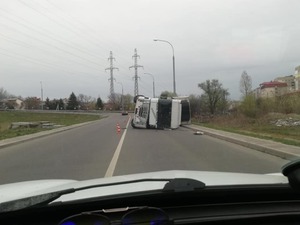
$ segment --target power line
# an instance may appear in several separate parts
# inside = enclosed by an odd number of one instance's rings
[[[152,96],[151,91],[152,93],[152,89],[149,89],[149,87],[145,81],[141,80],[140,83],[141,84],[139,84],[143,91],[142,94],[145,95],[145,92],[149,93],[148,96]],[[146,86],[144,86],[145,83]]]
[[[17,0],[21,3],[27,7],[33,10],[37,13],[45,17],[52,22],[66,30],[69,30],[67,31],[71,32],[77,36],[75,37],[80,37],[84,39],[85,40],[84,36],[85,32],[79,32],[78,30],[74,29],[74,25],[71,25],[70,27],[65,24],[59,22],[50,17],[46,14],[37,9],[31,5],[30,5],[26,3],[22,0]],[[108,50],[104,48],[97,43],[99,42],[95,42],[91,41],[90,39],[90,42],[93,42],[94,45],[98,46],[102,49],[105,49],[106,51]],[[70,24],[70,23],[63,18],[64,17],[58,16],[63,20]],[[45,7],[43,6],[41,7],[45,9]],[[57,18],[57,15],[54,17]]]
[[[76,49],[82,53],[88,54],[89,55],[98,59],[98,55],[94,54],[91,54],[91,52],[85,50],[77,47],[77,43],[76,45],[70,44],[70,43],[69,39],[68,42],[61,40],[58,39],[56,34],[52,35],[49,35],[49,31],[37,25],[38,29],[34,27],[27,25],[29,24],[28,21],[27,21],[21,17],[17,16],[20,19],[26,21],[26,23],[23,23],[5,16],[4,15],[0,15],[3,17],[29,30],[33,31],[42,35],[50,39],[63,44],[63,45],[71,47],[72,49]],[[6,12],[7,14],[11,14],[8,12],[0,8],[0,10]]]
[[[74,50],[74,49],[94,57],[94,56],[98,58],[98,54],[97,56],[93,54],[93,55],[89,52],[69,43],[69,39],[68,42],[61,40],[58,39],[56,34],[50,36],[48,35],[51,30],[49,31],[43,28],[44,27],[37,26],[35,25],[38,29],[28,26],[29,22],[24,18],[17,15],[11,13],[10,11],[6,10],[0,8],[0,10],[1,10],[8,14],[18,18],[22,21],[26,21],[26,24],[20,22],[7,17],[2,16],[7,19],[16,23],[25,28],[32,30],[49,38],[70,47]],[[19,0],[19,2],[43,16],[55,23],[66,28],[65,24],[62,24],[57,22],[47,15],[43,13],[39,10],[28,4],[22,0]],[[62,10],[54,4],[47,0],[48,3],[57,9],[58,9],[66,15],[66,13],[72,18],[73,18],[68,12]],[[71,23],[65,19],[63,17],[59,16],[64,21],[68,22],[72,27],[72,28],[77,26],[72,25],[72,24],[76,24],[77,25],[79,23],[73,23],[71,24]],[[39,5],[39,7],[41,7],[48,12],[49,12],[49,8]],[[88,24],[84,24],[80,22],[82,21],[76,20],[86,28]],[[83,34],[86,36],[87,32],[82,32],[78,33],[76,30],[76,34]],[[129,62],[129,60],[122,55],[118,56],[124,59]],[[67,29],[70,31],[74,33],[74,29]],[[98,46],[98,42],[93,42]],[[57,18],[57,14],[53,17]],[[94,64],[98,65],[98,64],[93,62],[93,63]],[[72,19],[72,22],[75,20],[73,19]],[[92,62],[92,61],[89,60],[89,62]],[[123,46],[118,45],[121,47]],[[90,26],[89,29],[91,29]],[[123,68],[125,68],[124,65]],[[78,25],[77,28],[79,27]],[[103,49],[101,46],[100,47]]]
[[[8,29],[17,31],[18,33],[13,37],[17,37],[21,34],[31,39],[29,43],[23,42],[22,41],[4,36],[6,40],[15,44],[29,49],[33,47],[38,50],[47,52],[47,49],[50,48],[60,51],[72,56],[69,60],[98,71],[99,69],[99,63],[92,61],[90,57],[82,56],[79,52],[91,56],[96,57],[98,62],[98,54],[91,54],[88,49],[76,44],[71,42],[73,40],[68,40],[57,34],[51,28],[52,23],[48,22],[49,26],[42,27],[30,22],[32,22],[29,17],[21,17],[16,14],[6,11],[9,16],[1,14],[4,18],[19,25],[17,26],[10,27],[5,24]],[[92,39],[91,41],[85,39],[86,43],[93,43],[103,49],[104,49],[99,42],[99,36],[94,32],[81,32],[86,30],[86,28],[92,29],[85,24],[78,20],[70,14],[66,14],[68,11],[60,9],[64,14],[57,13],[50,5],[59,9],[57,6],[50,1],[46,0],[49,5],[46,5],[39,1],[33,2],[29,2],[25,0],[18,0],[20,3],[28,8],[28,12],[32,10],[42,16],[45,17],[53,23],[74,34],[78,37]],[[129,68],[135,68],[135,93],[138,93],[138,80],[137,67],[143,67],[136,64],[138,55],[135,59],[135,65]],[[53,64],[46,63],[42,61],[31,58],[31,61],[40,65],[54,67]],[[27,30],[22,32],[23,28],[33,31],[41,35],[32,34],[33,32],[26,34]],[[80,63],[70,60],[75,58],[80,61],[88,62],[88,64]],[[20,58],[12,51],[8,57]],[[48,47],[49,48],[44,47],[38,43],[29,44],[34,41],[38,41]],[[30,59],[26,56],[20,56],[25,58],[28,62]],[[124,54],[117,57],[125,59]],[[127,80],[129,75],[125,72],[126,78]],[[46,21],[46,19],[39,17],[41,20]],[[48,52],[56,53],[49,49]],[[100,60],[105,59],[102,56]],[[0,24],[5,23],[3,20]],[[56,42],[51,42],[52,39]],[[129,61],[126,57],[126,61],[129,62]],[[56,70],[59,67],[55,66]],[[114,77],[111,81],[112,84]],[[118,46],[118,43],[114,44]],[[89,64],[91,64],[97,65],[95,66]],[[112,88],[112,89],[114,93],[114,88]],[[68,31],[66,34],[69,35]],[[60,35],[64,33],[61,32]],[[64,48],[65,46],[69,48]],[[123,48],[124,52],[125,48]]]
[[[59,67],[50,63],[43,62],[35,59],[31,57],[26,56],[21,54],[15,53],[13,53],[9,50],[2,48],[0,48],[0,50],[8,52],[8,54],[6,53],[0,52],[1,55],[4,55],[13,58],[20,58],[24,60],[28,61],[35,64],[49,68],[53,68],[58,69]],[[65,68],[60,68],[60,71],[64,71],[65,73],[72,74],[76,74],[76,73],[63,69]],[[85,73],[85,74],[90,75],[92,74]]]
[[[65,17],[67,14],[70,19],[71,17],[71,22],[67,20],[60,16],[58,16],[68,23],[73,27],[77,27],[77,29],[82,30],[78,24],[82,24],[80,25],[86,29],[84,30],[88,29],[92,32],[90,33],[93,34],[95,33],[95,30],[90,27],[89,24],[83,23],[75,17],[71,15],[71,14],[66,11],[62,10],[62,9],[52,2],[48,0],[46,0],[48,3],[50,5],[56,9],[57,9],[62,12]],[[109,49],[102,47],[104,46],[99,45],[98,41],[99,35],[95,36],[93,35],[88,37],[94,40],[93,44],[97,46],[103,50],[107,51]],[[87,36],[87,32],[82,33],[80,34],[85,34],[83,35]],[[76,23],[72,22],[75,21],[76,21]],[[43,7],[44,9],[46,8],[44,7]],[[112,44],[111,46],[113,46]]]
[[[68,30],[76,35],[80,35],[82,33],[76,33],[78,32],[74,31],[67,26],[66,26],[63,24],[61,24],[56,21],[47,15],[38,10],[25,2],[22,0],[17,0],[21,3],[27,7],[31,9],[41,15],[47,18],[54,23]]]
[[[87,35],[86,28],[88,28],[88,25],[86,24],[82,24],[81,21],[77,20],[77,22],[73,22],[76,21],[76,18],[72,16],[67,12],[63,10],[51,2],[46,0],[48,3],[50,5],[56,9],[57,9],[63,13],[64,17],[63,17],[59,14],[54,14],[55,16],[53,17],[57,18],[59,17],[60,18],[59,21],[63,21],[70,26],[69,31],[74,32],[72,33],[76,32],[77,36],[86,37],[88,37],[93,44],[97,46],[103,50],[107,51],[109,49],[102,47],[104,46],[99,45],[98,40],[93,36]],[[43,5],[43,7],[40,3],[39,6],[45,10],[50,14],[53,14],[53,12],[48,8]],[[60,24],[60,25],[65,27],[65,24],[58,23],[56,20],[56,24]],[[67,20],[66,17],[67,14],[71,19],[72,20]],[[82,27],[78,26],[79,23],[80,25],[81,23]],[[93,34],[96,32],[94,31],[91,33]],[[83,26],[86,29],[82,29]],[[79,31],[79,32],[77,31],[78,29]]]
[[[40,39],[33,36],[27,34],[16,29],[14,29],[2,23],[0,23],[4,26],[5,26],[9,29],[15,30],[16,31],[30,38],[38,41],[43,43],[48,46],[52,46],[51,47],[68,54],[81,59],[90,63],[97,65],[97,67],[98,67],[100,66],[96,63],[85,58],[75,54],[71,52],[56,46],[52,44],[50,44]],[[99,68],[97,68],[98,71]]]
[[[45,49],[39,48],[38,48],[35,46],[19,40],[9,37],[6,36],[0,33],[1,38],[16,45],[27,48],[31,50],[34,48],[38,49],[39,50],[55,57],[56,58],[57,58],[57,54],[55,54],[52,52]],[[89,67],[90,69],[97,70],[98,72],[98,69],[93,68],[95,67],[90,67],[91,66],[82,63],[78,61],[73,60],[69,58],[66,59],[66,60],[74,63],[79,64],[85,67]]]
[[[68,15],[69,18],[71,18],[72,23],[70,23],[70,21],[64,19],[64,21],[68,22],[72,27],[76,27],[80,29],[80,26],[77,25],[80,24],[86,29],[90,30],[92,35],[93,36],[88,36],[91,38],[96,41],[92,43],[104,50],[106,51],[108,50],[99,45],[98,40],[100,35],[94,36],[95,32],[95,28],[94,30],[89,24],[83,23],[75,17],[74,17],[69,13],[63,10],[55,4],[52,2],[48,0],[46,0],[51,6],[59,10],[64,13],[64,16]],[[118,47],[118,49],[122,49],[129,54],[131,53],[116,42],[109,46],[111,46],[112,47],[117,45]],[[116,55],[119,57],[120,57],[129,62],[129,60],[125,57],[121,55]],[[84,35],[87,36],[87,32],[85,32]],[[72,22],[74,21],[76,21],[76,23]],[[60,16],[60,18],[64,18],[62,17]],[[43,7],[44,9],[46,8],[44,7]]]

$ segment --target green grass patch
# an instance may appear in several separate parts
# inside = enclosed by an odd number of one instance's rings
[[[47,121],[59,125],[67,126],[80,123],[87,122],[100,119],[99,114],[92,115],[90,114],[77,114],[65,113],[67,114],[59,113],[44,113],[20,111],[0,111],[0,140],[34,133],[46,130],[48,129],[43,128],[26,128],[10,129],[11,122],[28,122]]]
[[[195,124],[214,129],[216,129],[239,134],[270,140],[290,145],[298,146],[300,147],[300,126],[281,126],[279,127],[271,123],[271,121],[279,119],[286,119],[291,117],[295,119],[300,119],[300,115],[271,114],[270,114],[256,119],[250,119],[241,115],[233,115],[221,116],[209,119],[204,122],[197,120],[191,121]]]

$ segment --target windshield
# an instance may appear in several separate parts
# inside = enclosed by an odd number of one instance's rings
[[[127,0],[98,1],[94,0],[0,0],[0,184],[49,179],[84,180],[150,172],[171,171],[185,177],[183,171],[197,171],[247,173],[261,174],[280,173],[282,166],[300,155],[300,66],[299,53],[300,17],[298,0],[187,0]]]

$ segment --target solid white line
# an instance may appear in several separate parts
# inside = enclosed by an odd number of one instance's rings
[[[131,120],[130,116],[129,119],[127,123],[126,128],[124,132],[116,149],[112,159],[106,172],[104,177],[112,177],[120,154],[121,150],[125,137],[126,133],[128,129],[129,123]]]

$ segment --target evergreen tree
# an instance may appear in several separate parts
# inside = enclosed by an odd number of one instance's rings
[[[51,104],[49,99],[47,96],[45,103],[46,110],[47,109],[51,109],[50,103]]]
[[[78,103],[76,95],[72,92],[68,100],[67,109],[68,110],[78,110],[79,103]]]
[[[59,101],[58,105],[59,103],[59,110],[61,110],[65,109],[65,105],[64,104],[63,99],[60,98]]]
[[[103,103],[102,99],[99,97],[97,98],[96,107],[98,109],[103,109],[104,104]]]

